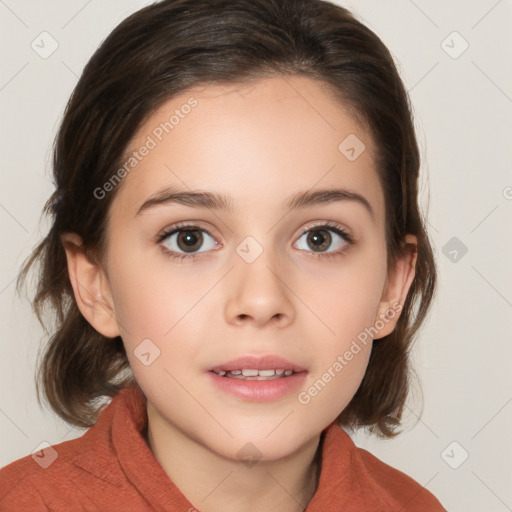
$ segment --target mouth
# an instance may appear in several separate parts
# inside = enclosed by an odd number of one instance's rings
[[[288,377],[296,373],[302,373],[300,372],[294,372],[293,370],[275,369],[262,370],[252,369],[238,369],[227,371],[220,370],[216,371],[212,370],[213,372],[222,377],[244,380],[274,380]]]
[[[219,390],[225,394],[245,402],[272,402],[292,396],[304,383],[308,373],[306,369],[281,357],[273,355],[265,356],[245,356],[210,368],[207,372],[211,377],[212,384]]]
[[[306,372],[306,370],[298,365],[276,355],[269,355],[265,356],[245,356],[216,366],[208,370],[219,376],[230,379],[247,380],[274,380],[286,378],[298,373]]]

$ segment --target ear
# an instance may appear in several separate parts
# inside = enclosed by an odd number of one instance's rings
[[[417,258],[417,237],[408,233],[405,238],[403,253],[389,270],[375,321],[377,325],[384,324],[383,328],[379,330],[374,339],[378,339],[388,335],[393,331],[397,323],[408,293],[414,278]]]
[[[98,265],[93,263],[86,255],[81,237],[74,233],[63,233],[60,238],[65,250],[69,276],[76,302],[83,316],[99,333],[107,337],[112,338],[119,336],[120,331],[115,314],[114,306],[108,280],[102,268]]]

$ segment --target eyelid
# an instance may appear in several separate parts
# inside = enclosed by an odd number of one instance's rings
[[[155,240],[156,243],[160,243],[164,240],[169,237],[176,232],[182,230],[189,230],[191,231],[195,229],[206,232],[210,236],[215,239],[216,237],[210,229],[202,226],[200,221],[182,221],[170,226],[172,227],[167,227],[162,230],[156,235]]]
[[[313,257],[331,257],[341,255],[351,246],[357,243],[353,236],[351,231],[340,223],[332,221],[312,221],[305,226],[298,237],[299,240],[303,235],[316,228],[325,228],[328,230],[332,230],[346,241],[347,248],[341,251],[340,250],[315,253],[314,251],[310,251]],[[159,232],[155,238],[155,242],[159,245],[165,240],[180,230],[187,231],[197,230],[206,232],[218,244],[220,243],[216,241],[216,236],[207,228],[202,226],[200,221],[181,221]],[[186,259],[192,260],[195,258],[201,258],[205,256],[213,250],[191,253],[180,253],[167,249],[163,249],[171,258]]]
[[[303,234],[313,229],[322,227],[326,227],[344,231],[351,237],[353,236],[351,230],[342,224],[338,222],[330,221],[313,221],[306,224],[301,234]]]
[[[187,228],[187,230],[192,230],[196,228],[204,231],[213,238],[217,238],[216,237],[211,230],[201,225],[201,221],[182,221],[173,225],[169,228],[165,228],[158,233],[155,238],[155,242],[159,243],[172,234],[181,229]],[[317,227],[328,227],[337,230],[342,230],[350,241],[355,241],[352,232],[346,227],[340,223],[332,221],[312,221],[307,223],[300,233],[300,236]]]

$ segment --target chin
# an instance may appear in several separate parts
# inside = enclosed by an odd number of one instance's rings
[[[234,438],[224,436],[224,441],[219,445],[219,438],[212,439],[209,445],[211,450],[226,458],[239,461],[249,461],[246,465],[250,466],[250,461],[274,461],[285,458],[302,448],[304,444],[311,440],[312,436],[305,432],[299,432],[297,428],[290,429],[290,425],[284,426],[285,421],[280,427],[279,422],[275,420],[261,423],[259,428],[251,427],[247,428],[242,425],[238,429],[232,426],[228,429]]]

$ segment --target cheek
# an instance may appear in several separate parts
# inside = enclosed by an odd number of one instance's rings
[[[371,351],[372,339],[372,329],[377,319],[378,308],[386,276],[385,252],[375,250],[361,251],[357,257],[347,258],[345,263],[331,267],[330,272],[324,269],[325,275],[318,275],[317,286],[309,279],[305,280],[304,289],[307,293],[309,306],[318,316],[324,325],[317,324],[324,334],[320,336],[311,332],[309,338],[318,340],[315,349],[316,355],[310,359],[315,362],[306,386],[302,394],[298,396],[299,403],[306,407],[311,407],[318,411],[324,411],[327,420],[336,418],[347,405],[357,390],[365,373]]]
[[[162,350],[176,339],[196,304],[204,293],[204,287],[185,272],[174,271],[171,275],[168,268],[169,263],[163,258],[148,264],[133,258],[124,260],[116,265],[110,273],[110,278],[116,318],[120,324],[122,337],[127,349],[133,350],[143,339],[150,339]]]
[[[320,337],[311,333],[310,338],[317,340],[310,358],[313,362],[307,384],[297,397],[298,403],[314,416],[319,415],[325,424],[335,419],[348,404],[356,392],[365,374],[372,347],[371,328],[375,323],[380,295],[375,280],[366,275],[356,275],[352,273],[333,280],[324,296],[319,296],[314,308],[321,313],[322,320],[329,330],[321,328],[326,333]]]
[[[318,424],[324,426],[335,420],[349,404],[360,385],[365,373],[371,350],[371,344],[356,343],[341,351],[331,354],[327,362],[318,372],[313,373],[304,387],[297,395],[297,401],[305,423],[313,425]]]
[[[113,288],[117,320],[122,323],[121,334],[130,366],[139,385],[152,396],[172,392],[177,404],[187,404],[187,395],[181,393],[179,382],[186,388],[190,387],[189,372],[197,358],[200,337],[195,334],[196,325],[191,323],[195,310],[194,306],[201,296],[200,291],[188,286],[184,277],[176,273],[171,279],[167,280],[156,266],[149,265],[136,272],[118,266],[116,278],[111,279],[117,283]]]
[[[298,286],[305,303],[313,310],[329,329],[325,329],[326,336],[331,338],[332,346],[340,345],[349,338],[355,336],[363,329],[374,323],[386,279],[386,268],[385,247],[379,247],[375,245],[342,257],[338,262],[329,264],[304,267]]]

